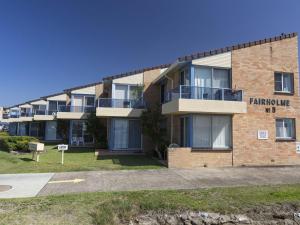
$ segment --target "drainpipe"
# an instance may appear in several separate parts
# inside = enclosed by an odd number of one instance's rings
[[[171,125],[170,140],[171,145],[173,142],[173,114],[171,114]],[[171,89],[175,88],[173,86],[173,84],[174,83],[173,79],[166,75],[165,76],[166,78],[171,81]]]

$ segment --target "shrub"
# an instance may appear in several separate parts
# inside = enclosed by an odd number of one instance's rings
[[[4,131],[1,131],[0,134],[0,136],[9,136],[8,132]]]
[[[40,141],[36,138],[27,136],[4,136],[0,137],[0,150],[9,152],[15,150],[28,150],[28,143],[31,142],[36,142]]]

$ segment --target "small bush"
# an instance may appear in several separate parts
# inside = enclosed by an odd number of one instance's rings
[[[36,138],[27,136],[4,136],[0,137],[0,150],[10,152],[10,151],[19,150],[25,151],[28,150],[28,143],[31,142],[36,142],[40,141]]]

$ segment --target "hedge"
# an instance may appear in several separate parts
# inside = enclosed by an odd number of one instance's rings
[[[0,150],[10,152],[10,151],[19,150],[28,150],[28,143],[31,142],[36,142],[40,141],[36,138],[27,136],[3,136],[1,137],[0,138]]]

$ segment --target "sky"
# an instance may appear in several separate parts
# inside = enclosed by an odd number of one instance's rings
[[[300,0],[294,0],[167,0],[31,0],[0,0],[0,106],[8,106],[20,103],[54,93],[60,92],[64,89],[100,81],[103,77],[162,64],[174,62],[177,57],[197,52],[228,46],[239,43],[280,35],[280,33],[300,32]]]

